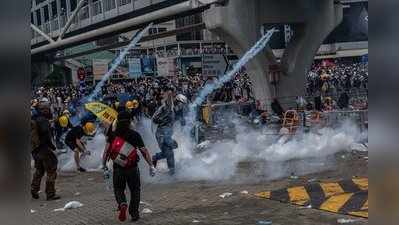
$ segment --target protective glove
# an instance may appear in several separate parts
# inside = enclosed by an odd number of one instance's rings
[[[151,166],[149,170],[150,176],[153,177],[155,176],[156,172],[156,170],[154,166]]]

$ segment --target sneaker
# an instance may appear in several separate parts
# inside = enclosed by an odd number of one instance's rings
[[[87,172],[87,170],[81,167],[79,167],[78,170],[80,172]]]
[[[127,218],[127,210],[128,208],[126,204],[124,204],[120,206],[119,209],[119,217],[118,217],[121,222],[124,222]]]
[[[54,194],[55,195],[47,196],[47,201],[51,201],[58,200],[62,197],[59,196]]]
[[[34,192],[31,192],[31,195],[33,199],[39,199],[39,194]]]

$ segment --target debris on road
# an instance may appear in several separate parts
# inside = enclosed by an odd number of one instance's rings
[[[300,209],[312,209],[312,205],[308,205],[306,206],[300,207]]]
[[[194,223],[199,223],[200,221],[195,219],[191,222]]]
[[[341,224],[352,223],[360,221],[358,220],[352,219],[348,219],[340,218],[342,219],[338,219],[337,222],[337,223]]]
[[[144,208],[142,211],[142,213],[147,214],[149,214],[153,212],[152,210],[148,208]]]
[[[31,213],[36,213],[38,211],[36,210],[31,209],[30,212]]]
[[[219,197],[224,198],[226,198],[232,196],[232,193],[227,192],[225,193],[224,193],[220,195],[219,196]]]
[[[70,201],[72,202],[68,202],[64,207],[64,209],[74,209],[79,208],[83,206],[83,204],[77,201]]]
[[[73,195],[78,196],[82,195],[81,194],[80,192],[77,192]]]
[[[245,194],[245,195],[250,193],[246,190],[240,192],[241,194]]]
[[[290,178],[291,179],[299,179],[299,177],[295,175],[291,175]]]
[[[271,225],[272,223],[272,221],[262,220],[260,221],[258,221],[257,224],[260,225]]]
[[[74,209],[79,208],[83,206],[83,204],[77,201],[73,201],[66,203],[64,207],[62,208],[54,209],[53,211],[55,212],[64,211],[68,209]]]

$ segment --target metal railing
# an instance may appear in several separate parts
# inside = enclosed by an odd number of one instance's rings
[[[116,8],[116,3],[115,1],[117,0],[104,0],[104,11],[109,11]]]
[[[102,13],[102,5],[101,1],[96,1],[98,2],[94,2],[93,7],[93,16],[96,16]]]
[[[132,0],[118,0],[118,6],[122,6],[132,3]]]
[[[144,7],[148,5],[156,4],[162,1],[153,1],[149,0],[145,1],[131,0],[99,0],[90,5],[83,6],[80,10],[77,16],[73,21],[72,24],[74,24],[69,30],[73,30],[77,28],[81,28],[101,21],[102,19],[106,19],[110,17],[99,18],[99,15],[115,9],[119,6],[125,9],[112,16],[122,15],[132,11],[136,9],[127,5],[132,5],[135,1]],[[44,33],[48,34],[52,32],[63,28],[66,24],[68,20],[68,17],[64,9],[62,12],[59,12],[59,17],[55,17],[49,20],[47,25],[43,26],[39,26]],[[34,34],[32,38],[34,42],[38,42],[42,41],[40,35]],[[86,22],[90,17],[90,16],[95,17],[94,16],[98,17],[94,21]],[[32,13],[33,11],[38,9],[31,9]]]
[[[43,32],[47,34],[50,33],[51,29],[50,31],[50,22],[47,22],[43,24]]]
[[[67,21],[67,17],[64,13],[63,15],[60,15],[60,27],[64,27]]]
[[[51,20],[51,30],[54,31],[58,30],[59,28],[59,22],[58,18],[54,18],[56,19]]]
[[[87,6],[83,6],[85,7],[82,7],[79,13],[79,19],[82,20],[88,19],[90,14],[89,13],[89,7]]]

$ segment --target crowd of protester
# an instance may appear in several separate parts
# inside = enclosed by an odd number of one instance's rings
[[[314,63],[306,79],[306,98],[311,100],[306,104],[313,104],[313,108],[314,108],[320,111],[329,111],[341,109],[360,110],[368,108],[367,94],[368,86],[368,64],[364,62],[357,62],[353,60],[349,60],[345,61],[341,59],[336,59],[334,60],[324,60]]]
[[[368,84],[368,66],[366,63],[358,62],[342,62],[335,60],[334,62],[328,61],[322,61],[322,62],[313,64],[312,68],[307,77],[307,82],[306,87],[307,95],[316,95],[320,93],[323,95],[334,95],[341,92],[346,91],[351,92],[361,90],[367,90]]]
[[[109,105],[119,102],[125,102],[131,99],[135,99],[139,102],[144,113],[152,115],[161,104],[162,96],[162,90],[166,88],[173,88],[176,94],[183,94],[189,101],[193,101],[197,95],[198,91],[205,85],[213,82],[213,77],[204,77],[197,74],[195,76],[175,78],[153,77],[145,77],[136,79],[124,80],[115,80],[105,84],[101,89],[101,101]],[[41,87],[34,90],[32,97],[32,101],[36,101],[44,97],[50,101],[54,113],[57,115],[61,114],[64,110],[74,111],[81,103],[78,101],[93,91],[94,86],[87,86],[83,89],[73,85],[65,87],[46,88]],[[253,95],[251,89],[251,83],[247,73],[238,74],[233,80],[227,83],[222,87],[218,89],[208,97],[208,101],[213,103],[228,102],[245,102],[253,100]]]
[[[368,108],[367,94],[368,78],[368,69],[367,64],[356,62],[342,62],[338,60],[332,61],[325,60],[314,64],[306,79],[306,94],[302,97],[288,99],[291,103],[295,101],[298,108],[303,108],[309,110],[325,111],[344,110],[364,110]],[[169,78],[163,77],[144,77],[136,79],[122,80],[114,80],[107,83],[101,88],[101,101],[107,104],[115,107],[115,103],[122,103],[135,98],[139,103],[141,112],[149,116],[151,116],[162,103],[162,90],[166,88],[171,88],[175,90],[175,94],[182,94],[187,97],[188,101],[192,101],[197,97],[198,91],[206,85],[212,83],[214,78],[202,76],[199,74],[187,77],[178,77]],[[38,88],[33,91],[32,101],[45,97],[50,101],[55,115],[60,115],[64,110],[68,110],[73,113],[80,103],[80,99],[92,92],[94,86],[86,86],[84,89],[71,85],[66,87],[50,88]],[[248,75],[244,72],[237,74],[235,78],[208,96],[207,101],[213,103],[256,103],[251,89],[252,85]],[[269,99],[268,104],[279,105],[282,100],[278,99]],[[289,109],[282,104],[286,110]]]

